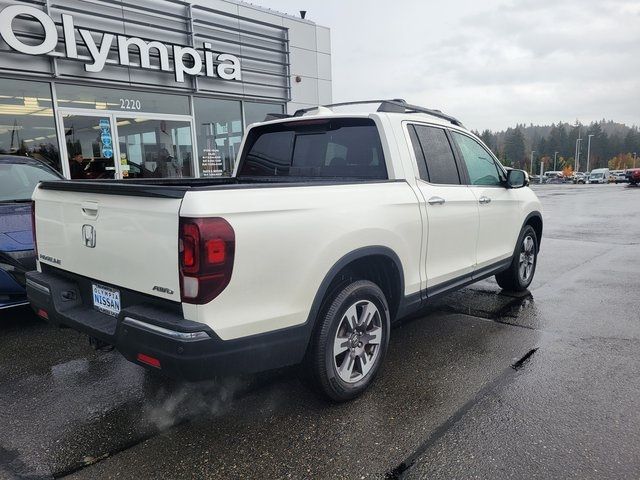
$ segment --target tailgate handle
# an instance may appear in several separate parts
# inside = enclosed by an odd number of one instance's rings
[[[81,204],[82,212],[83,214],[88,217],[96,218],[98,214],[98,206],[97,202],[84,202]]]

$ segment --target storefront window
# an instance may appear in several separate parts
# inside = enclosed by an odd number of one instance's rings
[[[192,157],[191,124],[187,121],[163,120],[147,118],[135,118],[129,119],[117,118],[117,126],[119,141],[120,163],[119,167],[123,178],[176,178],[193,176]]]
[[[62,84],[56,84],[57,102],[58,107],[82,109],[103,110],[111,110],[129,112],[165,113],[179,115],[190,115],[189,100],[188,96],[171,95],[140,91],[111,89]]]
[[[48,83],[19,80],[0,79],[0,154],[8,154],[33,157],[41,160],[56,170],[61,171],[60,159],[52,105],[50,86]]]
[[[206,177],[228,175],[232,174],[236,155],[242,139],[243,129],[242,124],[241,105],[239,101],[213,99],[207,99],[196,97],[194,102],[199,164],[200,164],[200,177]]]
[[[258,122],[263,122],[268,114],[273,113],[282,114],[284,111],[282,105],[269,103],[250,102],[244,102],[245,120],[245,124],[248,125]]]

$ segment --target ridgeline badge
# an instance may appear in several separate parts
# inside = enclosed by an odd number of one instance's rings
[[[113,64],[161,71],[174,72],[176,82],[185,82],[185,74],[220,78],[224,80],[241,80],[241,71],[240,60],[235,55],[212,52],[212,43],[204,42],[201,51],[192,47],[163,43],[159,41],[146,41],[137,37],[131,37],[81,28],[76,28],[90,55],[79,55],[76,40],[76,29],[72,15],[61,14],[64,53],[56,50],[58,46],[58,33],[56,24],[49,15],[35,7],[26,5],[9,5],[0,12],[0,35],[11,48],[22,53],[32,55],[45,55],[86,61],[84,68],[87,72],[101,72],[106,64]],[[19,16],[31,17],[39,22],[44,31],[44,37],[40,43],[35,45],[24,43],[15,34],[12,21]],[[129,56],[130,47],[138,48],[140,64],[131,63]],[[108,58],[112,46],[117,44],[117,59]],[[158,61],[152,64],[150,52],[153,48],[157,53]],[[96,42],[93,33],[101,34],[100,43]]]

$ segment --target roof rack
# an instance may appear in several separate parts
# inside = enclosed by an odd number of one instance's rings
[[[381,100],[368,100],[345,102],[329,104],[321,106],[327,108],[354,105],[380,103],[377,112],[394,113],[422,113],[446,120],[457,126],[463,127],[463,124],[457,119],[438,110],[418,106],[409,104],[403,99],[385,99]],[[320,106],[296,110],[292,117],[299,117],[310,111],[317,110]]]
[[[289,118],[292,116],[291,115],[284,113],[267,113],[264,120],[265,122],[267,121],[279,119]]]

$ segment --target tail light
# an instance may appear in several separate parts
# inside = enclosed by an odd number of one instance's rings
[[[33,241],[36,260],[38,257],[37,244],[36,225],[36,221],[35,210],[36,206],[35,201],[31,201],[31,213],[32,231]]]
[[[231,279],[235,250],[235,233],[230,224],[222,218],[191,218],[181,217],[179,241],[180,259],[181,297],[183,302],[197,304],[204,304],[209,302],[219,295],[226,287]]]

